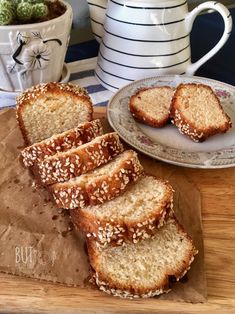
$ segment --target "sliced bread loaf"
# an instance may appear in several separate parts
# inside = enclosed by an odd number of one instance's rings
[[[128,150],[119,155],[109,163],[94,170],[88,173],[72,179],[63,183],[59,183],[52,185],[50,189],[58,208],[74,209],[75,208],[79,209],[89,205],[95,205],[103,203],[116,197],[127,188],[127,187],[131,182],[135,182],[143,172],[143,168],[138,159],[137,153],[131,150]]]
[[[38,177],[42,184],[48,185],[60,182],[64,182],[69,180],[80,175],[88,172],[102,165],[107,163],[120,153],[123,151],[123,146],[120,141],[119,137],[117,133],[113,132],[114,133],[109,133],[96,138],[90,142],[82,145],[77,148],[68,150],[67,152],[60,152],[54,155],[49,157],[38,163],[37,168]]]
[[[230,119],[223,109],[218,98],[209,86],[201,84],[180,84],[177,88],[172,101],[171,113],[172,121],[179,129],[180,132],[188,136],[196,142],[201,142],[210,136],[219,133],[224,133],[228,131],[231,126],[231,122]]]
[[[129,107],[130,111],[134,117],[141,122],[142,122],[153,127],[161,127],[165,125],[169,121],[170,115],[170,110],[171,102],[174,92],[172,88],[168,86],[162,86],[160,87],[155,87],[143,89],[140,90],[134,95],[130,98]]]
[[[81,123],[92,120],[93,109],[91,100],[86,90],[70,83],[66,84],[58,83],[48,83],[35,86],[27,90],[18,97],[16,101],[16,116],[26,145],[30,145],[41,141],[52,136],[52,135],[60,133],[75,127]]]
[[[136,244],[128,243],[123,246],[114,247],[110,246],[103,248],[98,245],[96,241],[92,240],[87,240],[89,257],[91,265],[95,272],[94,279],[100,290],[112,295],[126,298],[151,297],[170,291],[169,281],[170,283],[170,277],[175,277],[178,281],[189,269],[194,257],[197,252],[190,237],[186,233],[174,217],[168,219],[167,223],[159,230],[154,238],[141,241]]]
[[[124,193],[112,200],[101,205],[91,206],[79,209],[74,209],[70,211],[73,222],[82,231],[86,234],[87,238],[93,238],[102,246],[106,246],[111,243],[114,245],[121,245],[128,240],[135,243],[142,239],[148,238],[154,235],[157,229],[165,223],[169,212],[172,207],[173,199],[173,190],[169,184],[152,176],[144,176],[128,187]]]
[[[48,157],[54,155],[59,152],[64,152],[68,150],[79,146],[86,143],[103,134],[102,126],[100,120],[96,120],[80,124],[75,128],[64,132],[59,134],[56,134],[49,138],[40,142],[27,147],[21,152],[23,158],[23,162],[26,167],[30,167]]]

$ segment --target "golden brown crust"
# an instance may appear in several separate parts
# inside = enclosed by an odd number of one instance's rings
[[[164,293],[168,293],[171,289],[169,287],[168,280],[167,282],[167,277],[163,279],[161,283],[159,282],[153,289],[149,289],[147,290],[143,288],[134,289],[131,285],[125,286],[125,289],[119,288],[118,288],[116,283],[115,281],[111,279],[110,282],[106,282],[107,278],[94,271],[91,271],[93,282],[100,290],[108,294],[113,296],[127,299],[148,298],[157,296]]]
[[[102,126],[100,120],[93,120],[93,121],[80,124],[75,128],[53,136],[50,138],[34,144],[30,146],[25,148],[21,153],[23,162],[25,167],[30,167],[48,157],[54,155],[59,152],[64,152],[70,149],[77,147],[93,140],[94,138],[103,134]]]
[[[201,142],[205,141],[209,137],[219,133],[223,133],[227,132],[232,125],[229,117],[224,111],[220,103],[219,99],[212,89],[213,88],[203,84],[199,84],[191,83],[189,84],[180,84],[177,89],[172,99],[171,110],[170,115],[172,119],[172,123],[176,125],[181,133],[186,135],[196,142]],[[219,128],[209,127],[201,129],[198,129],[196,125],[192,122],[188,121],[183,112],[180,108],[179,97],[181,93],[182,89],[186,88],[189,86],[202,87],[208,89],[217,100],[220,108],[223,115],[227,120],[225,124]]]
[[[141,97],[142,92],[146,92],[145,91],[157,88],[160,89],[167,89],[172,90],[172,88],[168,86],[158,86],[160,87],[144,88],[140,90],[134,95],[131,96],[129,103],[129,107],[130,111],[135,119],[143,123],[153,127],[158,128],[165,126],[168,122],[170,118],[170,109],[168,113],[169,114],[164,115],[166,116],[160,120],[153,117],[145,111],[140,109],[137,109],[135,105],[135,99],[139,97]]]
[[[131,222],[123,219],[116,219],[113,217],[101,219],[98,219],[95,214],[85,208],[80,209],[76,208],[70,211],[71,216],[74,223],[77,227],[85,233],[87,238],[93,239],[101,245],[105,247],[109,244],[116,245],[123,245],[124,242],[130,241],[137,244],[141,239],[149,238],[155,235],[157,229],[161,227],[166,221],[173,206],[173,191],[170,185],[166,182],[162,181],[166,186],[167,190],[164,196],[156,210],[152,210],[151,214],[145,216],[137,219]]]
[[[59,182],[64,182],[69,180],[80,175],[88,172],[106,163],[111,160],[116,156],[123,151],[123,146],[120,141],[119,136],[114,131],[113,133],[109,133],[97,138],[94,140],[75,149],[72,149],[66,152],[58,153],[55,155],[45,159],[38,163],[38,175],[43,185],[48,185],[53,184]]]
[[[51,186],[51,189],[53,196],[58,208],[75,209],[83,208],[89,205],[95,205],[103,203],[116,197],[126,190],[127,186],[131,183],[136,181],[139,178],[143,171],[143,167],[141,165],[135,152],[130,150],[124,160],[120,163],[111,172],[99,176],[95,176],[89,180],[84,179],[84,181],[76,182],[68,181],[64,183],[58,183]]]
[[[91,99],[85,89],[71,83],[61,83],[51,82],[49,83],[39,84],[28,89],[18,96],[16,100],[16,118],[23,137],[25,142],[25,146],[33,144],[30,140],[28,130],[26,130],[23,119],[23,112],[26,106],[30,106],[31,102],[37,99],[42,98],[48,93],[57,95],[63,95],[67,94],[75,100],[82,100],[86,103],[88,110],[88,114],[87,121],[91,121],[93,116],[93,108]]]
[[[93,239],[98,242],[100,246],[105,247],[108,245],[117,246],[122,245],[127,242],[131,242],[135,243],[135,244],[144,239],[153,237],[156,233],[156,230],[163,226],[167,220],[169,214],[173,204],[169,202],[162,208],[161,212],[157,211],[143,221],[144,220],[139,220],[134,223],[126,223],[122,221],[118,220],[107,219],[97,220],[93,220],[96,218],[90,212],[86,212],[86,208],[82,209],[77,209],[70,210],[70,214],[73,222],[79,229],[85,233],[87,238]]]
[[[174,216],[168,219],[174,220],[174,221],[179,231],[183,236],[187,238],[191,245],[191,249],[188,251],[179,268],[175,271],[167,269],[165,275],[160,282],[153,286],[144,287],[132,286],[128,282],[124,285],[113,279],[107,274],[101,271],[99,266],[100,258],[100,254],[102,254],[102,249],[97,245],[96,241],[92,240],[91,239],[87,240],[87,245],[90,263],[95,272],[95,279],[96,283],[101,290],[108,293],[113,295],[118,296],[129,298],[142,297],[150,297],[161,293],[168,292],[169,290],[170,277],[175,277],[177,281],[184,276],[186,272],[190,269],[190,266],[194,259],[194,256],[198,253],[193,244],[192,240],[182,227]]]

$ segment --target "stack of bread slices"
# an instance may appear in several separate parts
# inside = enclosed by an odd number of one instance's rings
[[[150,297],[169,291],[169,281],[172,276],[178,280],[185,275],[197,252],[190,238],[178,222],[173,212],[173,189],[168,183],[153,176],[146,175],[140,163],[136,151],[124,149],[117,133],[103,134],[100,120],[92,120],[92,111],[91,100],[85,91],[70,84],[66,85],[51,83],[27,91],[18,99],[17,108],[17,117],[26,144],[31,144],[22,151],[22,157],[24,165],[32,169],[40,183],[50,191],[58,208],[64,208],[69,210],[74,224],[86,235],[89,258],[93,271],[93,278],[101,290],[113,295],[129,298]],[[38,112],[35,126],[30,114],[34,109]],[[61,111],[66,109],[67,114],[63,117],[57,118]],[[71,114],[75,114],[79,106],[79,115],[69,118]],[[65,107],[65,101],[69,104],[70,108]],[[66,121],[70,120],[70,130]]]

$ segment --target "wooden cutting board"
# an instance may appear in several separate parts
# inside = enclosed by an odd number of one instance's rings
[[[18,277],[4,274],[0,274],[0,313],[96,313],[200,313],[216,313],[220,314],[235,313],[235,194],[235,168],[216,170],[205,170],[180,168],[180,171],[194,183],[200,191],[202,196],[202,213],[205,249],[205,258],[208,287],[208,302],[203,304],[193,304],[151,299],[145,300],[124,300],[112,297],[95,290],[89,296],[86,290],[75,288],[66,287],[61,285],[55,285],[26,278]],[[155,161],[171,171],[179,167]],[[105,115],[105,108],[96,108],[97,116],[101,117]]]

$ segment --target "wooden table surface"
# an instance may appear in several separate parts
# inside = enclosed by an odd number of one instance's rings
[[[145,300],[124,300],[112,297],[95,290],[88,296],[86,290],[51,284],[30,279],[17,277],[4,274],[0,274],[0,313],[119,313],[185,313],[189,314],[198,313],[222,314],[235,313],[235,168],[215,170],[201,170],[197,169],[181,168],[183,173],[197,186],[201,193],[202,199],[202,212],[205,252],[205,261],[208,286],[208,302],[203,304],[195,304],[172,302],[151,299]],[[105,108],[97,108],[96,111],[100,116],[104,115]],[[173,165],[164,164],[164,167],[175,169]]]

